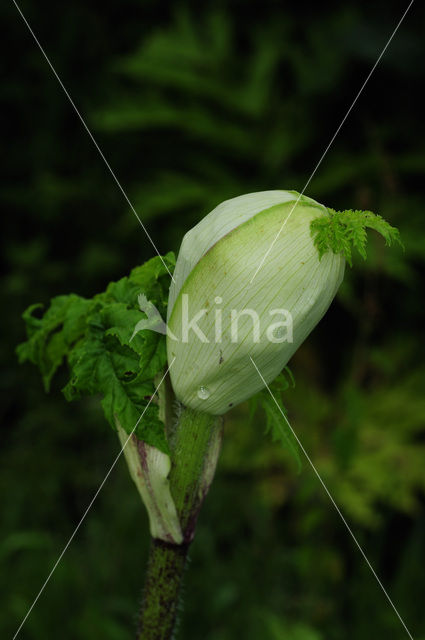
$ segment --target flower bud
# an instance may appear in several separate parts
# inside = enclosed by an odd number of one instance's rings
[[[189,408],[219,416],[261,390],[264,384],[252,362],[251,357],[267,383],[273,380],[326,312],[342,281],[345,261],[341,254],[327,253],[320,259],[311,235],[310,224],[316,218],[329,215],[327,208],[305,196],[286,191],[268,191],[240,196],[222,203],[184,236],[170,289],[167,325],[167,349],[169,362],[174,360],[170,372],[173,389],[178,399]]]

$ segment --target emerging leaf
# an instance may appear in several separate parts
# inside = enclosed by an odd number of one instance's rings
[[[88,300],[73,294],[54,298],[43,316],[39,318],[33,314],[43,305],[33,305],[26,310],[23,316],[26,323],[28,339],[16,349],[21,362],[28,360],[37,365],[41,371],[45,388],[49,390],[52,377],[65,359],[68,365],[70,378],[63,391],[66,398],[71,401],[84,395],[101,394],[104,413],[111,426],[115,429],[117,419],[126,433],[131,433],[143,412],[143,418],[137,426],[135,433],[139,439],[168,454],[168,447],[163,424],[159,417],[157,405],[153,402],[147,406],[155,388],[154,377],[162,372],[167,363],[165,336],[157,332],[142,330],[132,337],[133,328],[143,317],[138,302],[138,296],[142,296],[148,308],[153,305],[165,316],[166,310],[169,276],[160,258],[156,257],[133,270],[129,276],[110,284],[104,292]],[[165,255],[165,261],[171,270],[174,265],[174,254]]]
[[[396,243],[403,246],[398,230],[387,222],[380,216],[369,211],[349,210],[338,212],[328,208],[329,216],[316,218],[311,223],[310,228],[314,243],[318,250],[320,259],[329,251],[335,254],[341,253],[352,267],[352,247],[356,248],[364,260],[366,258],[367,228],[376,230],[385,239],[387,246]]]

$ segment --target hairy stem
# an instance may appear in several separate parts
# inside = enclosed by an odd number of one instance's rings
[[[188,409],[183,409],[172,437],[172,465],[169,477],[171,494],[174,500],[183,534],[183,543],[179,545],[169,544],[159,540],[152,541],[148,563],[140,617],[138,640],[171,640],[176,622],[181,587],[186,561],[188,549],[194,535],[197,518],[203,501],[212,481],[220,448],[222,429],[222,419]]]
[[[152,539],[145,581],[139,624],[138,639],[143,640],[168,640],[173,637],[176,621],[182,583],[189,544],[171,545],[157,539]]]

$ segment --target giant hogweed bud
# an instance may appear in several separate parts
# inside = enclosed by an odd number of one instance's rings
[[[185,235],[180,250],[169,295],[167,345],[169,363],[174,360],[170,373],[173,387],[178,399],[191,408],[218,416],[262,389],[263,384],[250,358],[254,360],[266,382],[272,382],[325,313],[333,299],[343,278],[345,261],[343,255],[329,252],[320,258],[311,234],[310,224],[315,219],[331,215],[326,207],[307,197],[292,191],[267,191],[240,196],[222,203]],[[271,246],[271,250],[258,272],[258,268]]]

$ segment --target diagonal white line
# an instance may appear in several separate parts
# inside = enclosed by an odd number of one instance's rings
[[[387,49],[396,34],[412,5],[415,0],[411,0],[381,52],[379,56],[362,85],[349,108],[320,158],[303,188],[290,212],[282,225],[273,241],[261,260],[255,272],[250,281],[251,284],[273,248],[281,233],[296,207],[300,199],[304,193],[317,171],[332,145],[351,112],[354,107]]]
[[[121,184],[93,135],[58,74],[34,32],[16,1],[12,0],[33,38],[40,50],[50,68],[64,92],[74,110],[106,166],[133,213],[138,221],[155,251],[160,258],[165,268],[173,281],[174,279],[146,228]]]
[[[51,578],[78,531],[111,473],[122,454],[126,446],[144,415],[175,360],[174,357],[152,395],[125,442],[113,462],[103,480],[78,523],[69,539],[52,568],[41,588],[17,630],[14,635],[12,640],[16,639],[30,614]]]
[[[402,625],[411,640],[414,640],[412,635],[406,625],[394,604],[359,543],[331,494],[301,442],[278,403],[252,357],[250,356],[251,361],[259,375],[263,383],[276,405],[279,411],[283,417],[313,470],[318,479],[349,533],[355,543],[368,566]]]

